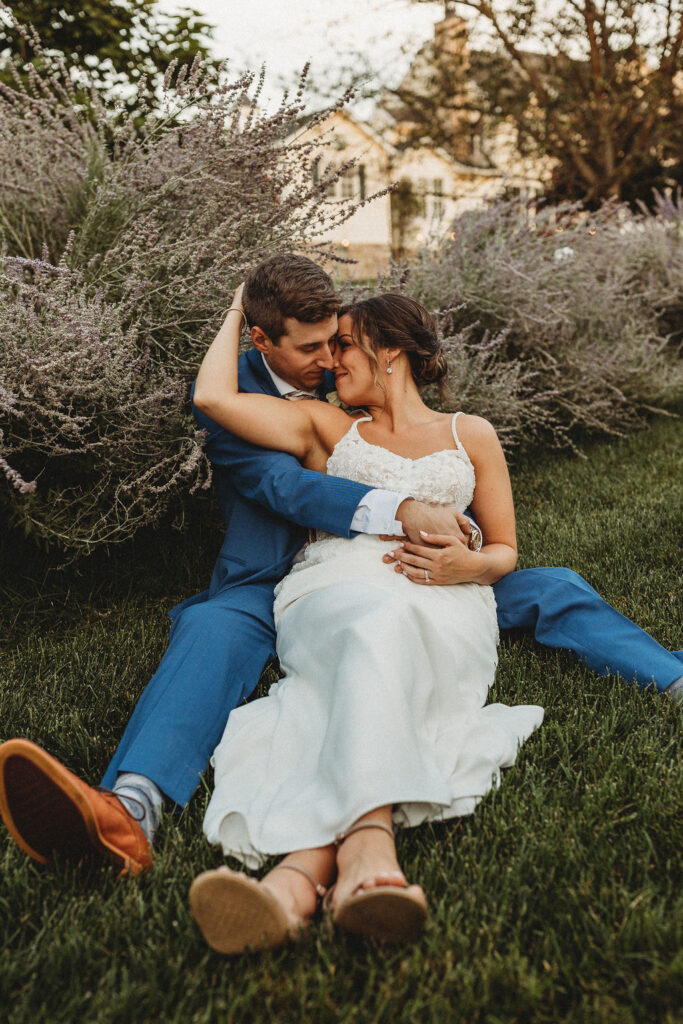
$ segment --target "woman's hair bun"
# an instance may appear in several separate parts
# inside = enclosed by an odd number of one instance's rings
[[[438,351],[430,354],[423,357],[419,356],[419,364],[414,367],[411,359],[411,365],[416,382],[427,384],[440,384],[446,377],[448,373],[448,361],[442,348]]]

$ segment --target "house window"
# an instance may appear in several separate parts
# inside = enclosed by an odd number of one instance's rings
[[[426,200],[427,192],[429,191],[427,178],[419,178],[416,183],[417,216],[424,218],[427,214],[427,205]]]
[[[354,194],[354,174],[353,169],[345,171],[341,179],[341,194],[342,198],[351,198]]]
[[[365,166],[361,164],[358,167],[359,188],[360,198],[361,201],[365,200],[366,196],[366,183]]]
[[[434,179],[432,183],[432,217],[435,219],[440,219],[443,217],[445,210],[443,194],[443,179]]]

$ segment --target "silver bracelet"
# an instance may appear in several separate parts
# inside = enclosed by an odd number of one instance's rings
[[[234,307],[230,306],[226,312],[226,318],[228,313],[231,311],[236,311],[240,313],[243,319],[244,323],[244,327],[248,329],[249,325],[247,320],[246,315],[243,310],[238,307]]]

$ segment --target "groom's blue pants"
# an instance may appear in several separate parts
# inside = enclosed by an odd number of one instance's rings
[[[275,630],[273,618],[273,584],[252,583],[221,591],[207,599],[207,592],[189,599],[173,609],[169,644],[157,670],[141,696],[102,781],[103,786],[113,788],[118,771],[135,772],[151,778],[164,793],[182,807],[192,795],[223,732],[229,713],[252,693],[266,664],[275,657]]]
[[[137,772],[151,778],[165,794],[181,806],[188,802],[224,729],[230,711],[253,692],[264,666],[275,657],[275,632],[272,613],[273,587],[267,584],[245,584],[209,597],[200,595],[175,608],[168,649],[138,703],[102,782],[112,788],[118,771]],[[605,602],[577,573],[565,568],[536,568],[511,573],[494,586],[500,629],[533,628],[537,640],[546,646],[570,649],[599,675],[615,673],[644,687],[653,682],[660,691],[683,673],[682,661]]]

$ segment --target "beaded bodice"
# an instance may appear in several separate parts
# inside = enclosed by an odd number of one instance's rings
[[[327,473],[371,485],[376,488],[409,494],[415,499],[433,504],[451,505],[461,512],[467,508],[473,497],[475,482],[474,468],[465,450],[460,443],[456,431],[457,412],[453,418],[453,434],[457,448],[441,450],[417,459],[407,458],[364,440],[358,432],[358,423],[366,421],[369,417],[357,420],[336,445],[327,463]]]

